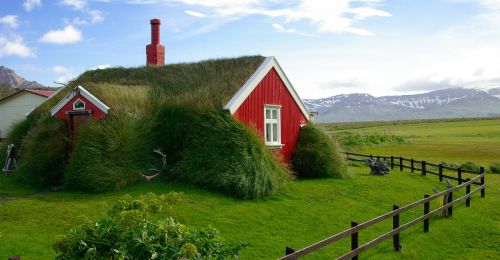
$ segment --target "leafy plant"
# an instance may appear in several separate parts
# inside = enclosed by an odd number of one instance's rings
[[[298,143],[293,155],[292,163],[294,169],[298,174],[299,178],[342,178],[346,176],[347,170],[347,165],[344,158],[339,152],[339,148],[327,134],[310,123],[309,125],[302,127],[299,134]]]
[[[140,196],[137,200],[127,195],[112,205],[105,216],[96,222],[90,221],[73,229],[66,235],[57,237],[52,249],[57,253],[56,259],[214,259],[237,258],[238,254],[246,245],[238,242],[229,242],[223,239],[215,228],[211,227],[201,230],[190,228],[177,222],[171,217],[162,217],[180,201],[181,194],[173,192],[165,195],[157,195],[150,193]]]
[[[349,132],[345,132],[341,133],[337,133],[336,137],[339,143],[344,146],[360,146],[367,145],[390,144],[400,144],[405,142],[404,138],[400,136],[389,134],[381,134],[377,133],[369,134],[360,134],[358,133],[354,135]]]

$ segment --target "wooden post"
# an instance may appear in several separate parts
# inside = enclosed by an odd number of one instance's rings
[[[400,252],[401,248],[400,241],[400,236],[399,231],[397,234],[393,235],[393,247],[396,252]],[[398,228],[400,224],[400,219],[399,214],[397,214],[393,216],[393,230]],[[399,206],[395,205],[393,205],[393,211],[399,209]]]
[[[403,159],[401,156],[399,161],[400,167],[400,171],[403,171]]]
[[[414,170],[414,159],[411,159],[411,171],[413,174]]]
[[[481,197],[485,197],[485,188],[484,186],[481,190]],[[481,185],[484,185],[485,183],[485,179],[484,174],[481,178]],[[480,169],[480,174],[483,174],[484,172],[484,167],[481,166]]]
[[[288,255],[293,254],[295,251],[295,249],[291,247],[286,246],[285,254]]]
[[[391,170],[394,169],[394,156],[391,155],[391,162],[390,160],[391,166]]]
[[[453,201],[453,192],[450,192],[448,198],[449,203],[452,203]],[[453,205],[450,205],[450,207],[448,209],[449,216],[452,216],[453,214]]]
[[[425,219],[424,221],[424,225],[423,229],[426,234],[429,230],[430,215],[429,218]],[[428,201],[424,203],[424,215],[428,214],[429,213],[430,205],[429,207],[430,202]],[[430,197],[430,196],[426,194],[425,196],[424,194],[424,198],[426,198]]]
[[[380,161],[380,156],[377,156],[377,161]]]
[[[426,162],[424,161],[422,161],[421,165],[422,163],[422,175],[425,176],[426,176]]]
[[[442,182],[443,178],[443,167],[441,163],[439,166],[439,181]]]
[[[351,234],[351,251],[357,249],[358,247],[358,232],[354,232],[356,233]],[[357,222],[351,221],[351,228],[354,227],[355,227],[359,224]],[[353,260],[357,260],[358,258],[357,254],[356,256],[352,257]]]
[[[466,186],[466,195],[469,195],[470,193],[470,183],[468,183]],[[466,199],[466,207],[470,207],[470,197],[469,197],[467,198]],[[470,181],[469,177],[466,181],[468,182]]]
[[[373,159],[373,155],[371,153],[370,158]]]
[[[458,185],[462,184],[462,169],[460,168],[457,169],[458,177]]]

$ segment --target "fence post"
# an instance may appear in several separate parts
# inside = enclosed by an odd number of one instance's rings
[[[453,200],[453,192],[450,192],[448,195],[448,199],[447,203],[451,203]],[[453,211],[452,210],[453,206],[451,204],[450,207],[448,209],[448,216],[452,216]]]
[[[370,157],[373,161],[373,156],[374,155],[370,154]]]
[[[380,156],[377,156],[377,161],[380,161]]]
[[[295,253],[295,249],[291,247],[286,246],[285,253],[287,255],[289,255]]]
[[[423,229],[426,234],[429,230],[430,215],[429,218],[425,219],[424,221],[424,225]],[[429,207],[430,201],[426,201],[424,204],[424,215],[428,214],[429,213],[430,205]],[[430,197],[430,196],[426,194],[425,196],[424,194],[424,198],[426,198]]]
[[[399,232],[394,235],[393,236],[393,247],[396,252],[400,252],[401,248],[400,241],[400,236]],[[393,230],[399,228],[400,222],[399,214],[397,214],[393,216]],[[393,211],[399,209],[399,206],[395,205],[393,205]]]
[[[411,171],[413,174],[414,170],[414,159],[411,159]]]
[[[466,186],[466,195],[469,195],[470,193],[470,184],[469,182]],[[466,207],[470,207],[470,200],[471,200],[469,196],[467,199],[466,197]],[[468,182],[471,180],[468,178],[467,177],[466,182]]]
[[[485,197],[485,188],[484,186],[481,190],[481,197]],[[485,179],[484,175],[481,178],[481,185],[484,185],[485,183]],[[480,173],[483,174],[484,174],[484,167],[482,165],[480,168]]]
[[[462,184],[462,169],[460,168],[457,169],[458,177],[458,185]]]
[[[351,251],[357,249],[358,247],[358,232],[354,232],[356,233],[351,234]],[[359,224],[357,222],[351,221],[351,228],[354,227],[355,227]],[[358,260],[358,255],[355,256],[351,258],[354,260]]]
[[[421,165],[422,163],[422,175],[425,176],[426,176],[426,161],[422,161]]]
[[[399,159],[400,163],[399,161],[400,166],[400,171],[403,171],[403,158],[402,157],[399,158],[400,160]]]
[[[391,155],[391,170],[394,169],[394,156]]]
[[[439,181],[442,182],[443,178],[443,168],[442,164],[439,164]]]

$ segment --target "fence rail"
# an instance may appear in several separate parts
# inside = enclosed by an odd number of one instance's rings
[[[400,239],[400,232],[423,221],[423,231],[428,233],[429,229],[431,216],[436,214],[442,211],[446,211],[448,216],[453,215],[453,206],[464,200],[466,201],[466,207],[470,207],[471,196],[475,193],[481,191],[481,197],[485,197],[485,178],[484,167],[480,167],[480,171],[465,171],[459,168],[449,167],[401,157],[387,156],[378,156],[350,153],[346,153],[349,160],[356,161],[365,161],[357,158],[352,158],[352,156],[375,158],[378,160],[390,160],[390,165],[392,169],[397,166],[402,170],[406,168],[414,172],[415,170],[419,171],[424,175],[428,173],[439,176],[440,182],[444,178],[452,179],[458,181],[458,185],[432,195],[425,194],[423,199],[422,199],[401,207],[397,205],[393,205],[393,210],[365,222],[361,223],[351,221],[351,228],[345,230],[299,250],[289,247],[284,248],[286,255],[279,260],[286,260],[297,259],[342,239],[349,237],[351,238],[351,250],[336,259],[358,259],[359,254],[392,237],[394,250],[398,252],[401,250]],[[360,231],[390,218],[393,218],[393,229],[370,241],[362,245],[359,245],[358,234]],[[400,214],[423,205],[423,215],[422,215],[404,224],[400,225]],[[444,198],[444,205],[435,209],[430,212],[430,201]],[[453,193],[464,188],[464,186],[466,191],[465,195],[453,200]],[[471,179],[462,179],[461,173],[465,172],[479,175]],[[457,171],[458,177],[451,176],[443,174],[443,169]],[[430,171],[426,168],[427,165],[439,168],[439,173]],[[471,191],[471,185],[479,185]],[[404,165],[403,161],[410,162],[410,165]],[[420,164],[420,168],[416,167],[415,164]],[[398,165],[394,161],[399,161]]]

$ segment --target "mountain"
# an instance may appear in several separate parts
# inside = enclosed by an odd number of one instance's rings
[[[42,85],[35,81],[28,81],[21,77],[17,75],[15,71],[3,66],[0,66],[0,87],[5,87],[7,86],[19,89],[28,89],[44,88],[46,87]]]
[[[379,121],[388,120],[421,119],[455,118],[472,117],[496,117],[500,116],[500,88],[491,89],[487,91],[474,89],[458,88],[451,88],[413,95],[389,96],[375,97],[368,94],[346,94],[334,96],[328,98],[314,99],[306,99],[304,102],[310,111],[319,112],[314,121],[319,122]]]

